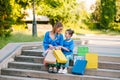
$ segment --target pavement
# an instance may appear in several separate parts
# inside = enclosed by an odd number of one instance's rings
[[[113,36],[99,35],[79,35],[76,37],[79,37],[82,42],[81,41],[81,45],[86,46],[90,47],[89,48],[89,52],[94,53],[98,53],[100,55],[115,56],[120,56],[120,36]]]

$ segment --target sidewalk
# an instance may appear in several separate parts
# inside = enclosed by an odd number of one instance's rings
[[[105,55],[116,56],[120,56],[120,36],[113,36],[99,35],[77,35],[77,37],[79,37],[82,42],[82,45],[88,46],[89,48],[89,52],[96,53],[98,53],[100,55]],[[76,46],[75,50],[77,47],[78,45],[76,43],[75,47]]]

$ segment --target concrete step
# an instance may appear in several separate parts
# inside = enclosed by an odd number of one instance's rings
[[[94,76],[84,75],[80,75],[66,74],[55,74],[42,71],[29,70],[21,69],[15,69],[9,68],[7,69],[2,69],[2,73],[0,74],[4,75],[17,76],[27,77],[28,76],[38,78],[47,78],[51,79],[64,80],[119,80],[119,78],[112,78],[106,77]]]
[[[115,62],[120,63],[120,56],[113,56],[105,55],[101,55],[98,57],[99,61],[100,61],[113,62]]]
[[[33,63],[23,62],[11,62],[9,63],[8,64],[8,68],[12,68],[23,69],[36,70],[41,71],[39,70],[47,71],[47,67],[44,66],[44,64],[37,63]]]
[[[51,79],[46,79],[34,78],[24,77],[12,76],[4,75],[0,75],[0,80],[49,80]]]
[[[116,70],[102,69],[99,69],[95,70],[86,70],[85,73],[87,75],[98,76],[107,77],[111,77],[114,78],[112,77],[116,78],[120,78],[120,70]]]
[[[47,71],[47,68],[42,64],[33,63],[19,62],[13,62],[9,63],[8,67],[10,68],[23,69],[35,70],[40,71]],[[93,70],[87,69],[85,72],[86,75],[99,76],[110,77],[114,77],[119,78],[120,76],[120,70],[115,70],[101,69]],[[68,71],[70,74],[71,72],[72,67],[70,67]]]
[[[119,62],[120,64],[120,56],[110,56],[106,55],[108,56],[104,55],[99,55],[99,59],[98,57],[99,61],[115,62]],[[43,57],[42,56],[43,51],[41,50],[23,50],[22,53],[22,55],[31,56],[38,56],[41,57],[39,56]],[[76,54],[75,53],[75,55],[76,55]]]
[[[30,62],[39,63],[43,63],[44,58],[43,57],[31,56],[27,56],[21,55],[16,57],[15,56],[15,61],[26,62]]]
[[[24,50],[22,51],[22,55],[35,56],[42,56],[43,50],[39,50],[41,49],[37,50]]]
[[[100,61],[98,65],[98,68],[103,69],[109,69],[120,70],[120,63],[110,62]]]
[[[24,62],[30,62],[39,63],[43,63],[44,58],[43,57],[33,56],[26,56],[22,55],[17,57],[16,56],[15,61]],[[102,60],[104,59],[101,58],[102,61],[99,61],[98,66],[98,68],[103,69],[111,69],[120,70],[120,63],[116,62],[107,62]],[[111,58],[112,58],[112,57],[111,56]]]

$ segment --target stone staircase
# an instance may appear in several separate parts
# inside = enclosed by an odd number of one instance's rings
[[[42,64],[43,62],[43,58],[41,54],[44,51],[36,49],[38,50],[22,50],[22,51],[21,55],[15,57],[14,60],[14,61],[8,63],[8,68],[4,69],[1,70],[0,80],[120,80],[120,57],[110,56],[99,56],[99,65],[97,70],[87,70],[86,68],[85,75],[77,75],[71,74],[72,65],[71,67],[70,67],[68,72],[70,73],[66,74],[59,74],[49,73],[47,72],[47,68]]]

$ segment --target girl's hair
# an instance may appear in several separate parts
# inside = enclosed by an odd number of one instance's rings
[[[63,27],[63,24],[61,22],[57,22],[54,26],[53,29],[54,34],[55,32],[55,30],[60,27]]]
[[[71,37],[74,33],[74,30],[69,29],[65,30],[68,31],[69,35],[71,35]]]

